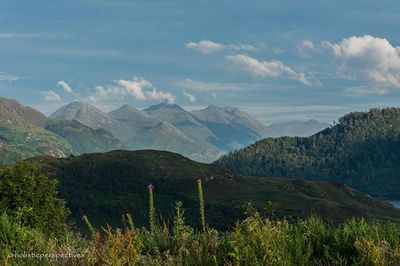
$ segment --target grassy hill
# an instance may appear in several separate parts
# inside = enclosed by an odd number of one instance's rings
[[[157,212],[167,220],[173,215],[175,201],[182,201],[189,224],[196,225],[198,220],[198,205],[196,179],[200,178],[204,180],[207,221],[214,227],[226,229],[233,225],[234,221],[243,217],[245,211],[244,204],[251,201],[256,208],[270,215],[291,217],[317,214],[332,222],[340,222],[352,216],[400,221],[400,212],[389,205],[374,199],[343,185],[335,183],[267,178],[245,178],[216,166],[192,161],[180,155],[168,152],[146,150],[142,151],[115,151],[107,153],[88,154],[66,158],[38,157],[33,159],[41,164],[44,172],[58,179],[60,195],[65,198],[72,213],[73,219],[79,223],[85,213],[95,225],[103,225],[107,223],[114,225],[120,225],[121,215],[128,212],[134,214],[136,224],[142,225],[147,223],[147,207],[148,203],[147,186],[151,182],[155,187],[155,197]]]
[[[342,117],[336,125],[307,138],[292,137],[272,138],[267,138],[245,148],[222,157],[215,164],[245,175],[260,176],[291,177],[310,179],[333,180],[345,183],[352,187],[378,197],[392,199],[400,199],[400,147],[400,108],[387,108],[385,109],[372,109],[368,112],[355,112]]]

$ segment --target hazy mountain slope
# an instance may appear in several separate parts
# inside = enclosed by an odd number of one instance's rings
[[[128,127],[122,123],[116,120],[110,115],[105,113],[93,106],[87,103],[81,102],[73,102],[62,107],[49,117],[55,120],[75,120],[91,128],[96,129],[102,128],[108,130],[115,136],[123,141],[124,141],[130,138],[129,134]]]
[[[175,104],[160,103],[162,104],[155,105],[145,109],[143,111],[161,121],[166,121],[170,123],[186,134],[190,139],[198,144],[203,146],[211,151],[219,151],[217,150],[223,148],[226,146],[223,141],[217,138],[211,130],[204,125],[191,113],[183,109],[179,106]]]
[[[220,139],[224,141],[229,146],[229,150],[240,148],[256,141],[270,134],[268,129],[260,122],[246,113],[236,108],[226,107],[208,106],[207,108],[191,112],[207,127]]]
[[[75,120],[71,121],[65,120],[51,120],[46,124],[45,128],[49,131],[53,132],[67,140],[72,146],[74,152],[79,154],[83,153],[96,152],[103,152],[117,149],[121,149],[123,146],[120,140],[116,139],[112,134],[104,129],[99,129],[95,130],[82,124]]]
[[[274,123],[268,126],[267,128],[270,132],[269,136],[272,137],[293,136],[306,137],[310,136],[327,128],[331,125],[325,122],[319,122],[313,119],[306,121],[291,121],[279,123]]]
[[[124,105],[119,108],[109,113],[110,116],[117,120],[130,126],[131,129],[135,131],[139,131],[143,128],[151,127],[156,125],[160,123],[161,121],[154,117],[152,117],[144,111],[138,110],[128,105]]]
[[[208,161],[212,158],[216,158],[222,155],[222,152],[211,152],[202,146],[193,141],[189,138],[180,130],[168,122],[162,122],[153,127],[143,128],[138,132],[137,136],[126,142],[125,146],[130,149],[150,149],[170,151],[182,154],[198,161]]]
[[[103,225],[107,222],[113,225],[120,224],[121,215],[128,212],[133,214],[136,224],[147,224],[148,202],[147,184],[152,183],[155,187],[155,199],[157,212],[165,219],[171,218],[176,200],[182,201],[189,224],[195,224],[198,220],[198,204],[196,179],[201,178],[205,181],[204,188],[207,220],[212,226],[226,228],[233,225],[234,221],[242,216],[244,211],[240,206],[250,201],[262,211],[270,200],[275,216],[305,216],[315,212],[328,220],[337,222],[353,216],[400,221],[400,212],[388,204],[383,203],[343,185],[331,183],[259,178],[244,178],[216,166],[194,162],[178,154],[156,151],[114,151],[103,154],[88,154],[62,159],[47,157],[34,158],[43,166],[43,172],[58,178],[60,195],[65,198],[75,220],[80,224],[85,213],[95,225]]]
[[[359,112],[351,113],[341,118],[338,124],[308,138],[290,137],[284,137],[275,139],[267,138],[241,150],[230,154],[219,159],[216,164],[233,170],[246,175],[292,177],[297,177],[311,179],[337,180],[375,196],[392,199],[400,199],[400,180],[399,176],[400,170],[400,108],[387,108],[385,109],[372,109],[368,112]]]

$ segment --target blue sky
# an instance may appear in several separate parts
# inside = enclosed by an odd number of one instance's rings
[[[266,124],[279,121],[314,118],[324,121],[331,121],[349,111],[366,110],[372,107],[398,106],[400,95],[400,37],[398,29],[400,22],[400,6],[396,0],[297,1],[161,1],[97,0],[43,1],[1,0],[0,8],[0,96],[14,98],[24,104],[33,106],[48,114],[64,104],[74,100],[88,101],[104,110],[110,110],[125,103],[141,108],[163,101],[174,102],[189,109],[197,109],[211,104],[238,107],[254,115]]]

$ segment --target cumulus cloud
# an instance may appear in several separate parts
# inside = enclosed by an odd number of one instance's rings
[[[122,80],[124,79],[117,80],[115,86],[97,86],[95,90],[95,97],[107,98],[112,97],[112,98],[121,100],[126,96],[130,96],[135,98],[139,100],[144,100],[148,99],[153,100],[162,100],[172,104],[175,100],[175,96],[172,93],[160,91],[155,88],[151,82],[143,78],[135,77],[131,80]]]
[[[68,93],[72,93],[73,89],[72,88],[66,81],[62,80],[60,81],[58,81],[57,86],[61,87],[61,89],[62,87],[64,91]]]
[[[41,91],[41,93],[45,100],[49,102],[61,102],[62,100],[60,96],[58,94],[51,90],[47,91]]]
[[[183,95],[191,102],[195,102],[196,100],[195,96],[194,96],[191,94],[186,92],[182,92]]]
[[[158,91],[155,89],[151,90],[153,91],[148,91],[147,90],[146,95],[149,99],[156,100],[161,100],[171,104],[173,104],[176,100],[175,96],[169,92]]]
[[[305,74],[301,72],[297,72],[291,68],[285,65],[279,61],[260,61],[252,57],[245,55],[233,55],[231,56],[227,56],[226,59],[231,65],[232,69],[246,73],[256,78],[268,78],[266,77],[276,78],[284,75],[288,76],[297,80],[304,85],[309,86],[314,83],[306,78]]]
[[[248,51],[254,52],[259,50],[263,48],[265,48],[265,44],[252,45],[244,44],[224,44],[215,42],[208,40],[200,40],[202,41],[194,42],[190,42],[186,44],[187,49],[192,49],[204,54],[209,54],[225,50],[236,51],[242,51],[250,52]]]
[[[400,89],[400,47],[393,46],[387,39],[375,37],[366,34],[365,36],[359,37],[354,36],[349,38],[344,39],[338,43],[323,42],[332,52],[338,64],[338,71],[342,76],[367,82],[383,89],[388,88]]]
[[[304,55],[305,54],[309,51],[311,51],[315,49],[315,47],[314,43],[308,40],[303,40],[300,44],[296,45],[298,46],[296,47],[299,53]]]

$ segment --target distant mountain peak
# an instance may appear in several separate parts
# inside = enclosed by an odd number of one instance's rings
[[[35,109],[30,107],[27,107],[21,104],[17,101],[13,99],[9,99],[0,97],[0,120],[9,121],[15,123],[29,123],[36,126],[42,127],[47,123],[48,119],[47,117]]]
[[[163,102],[155,105],[153,105],[143,110],[144,111],[151,111],[163,109],[174,109],[187,112],[183,109],[183,108],[176,104],[172,104],[167,102]]]

